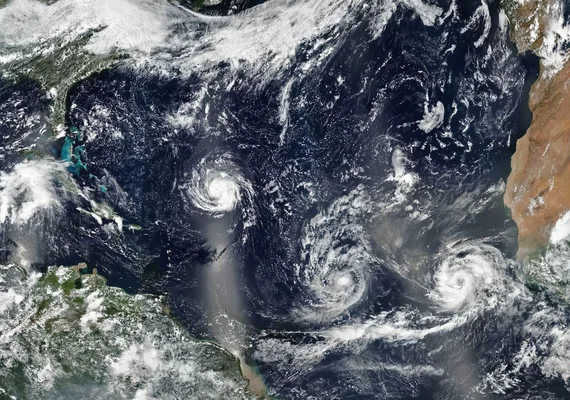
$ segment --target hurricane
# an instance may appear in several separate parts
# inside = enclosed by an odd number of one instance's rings
[[[241,212],[247,224],[253,224],[255,220],[255,211],[253,210],[254,192],[253,186],[241,172],[239,167],[232,159],[230,154],[225,153],[203,157],[194,167],[191,172],[185,175],[186,182],[179,187],[190,200],[192,204],[197,210],[215,218],[219,218],[231,212]]]
[[[513,295],[514,284],[513,278],[508,275],[508,263],[503,257],[500,251],[492,246],[486,244],[467,241],[463,243],[454,243],[447,246],[440,255],[432,280],[432,288],[427,295],[434,303],[437,309],[443,312],[460,312],[470,308],[479,307],[483,308],[495,306],[506,297]]]
[[[334,202],[330,207],[313,217],[304,228],[305,233],[300,251],[300,261],[296,267],[296,278],[303,294],[298,308],[293,311],[297,318],[314,322],[330,320],[349,312],[351,307],[357,304],[366,295],[370,275],[376,262],[365,229],[357,222],[366,212],[366,200],[363,187]]]
[[[110,398],[163,399],[450,399],[564,399],[569,397],[570,206],[566,185],[566,87],[570,42],[570,8],[561,0],[223,0],[48,0],[0,0],[0,331],[0,397],[24,399]]]

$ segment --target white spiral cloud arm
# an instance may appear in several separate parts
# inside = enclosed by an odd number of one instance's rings
[[[295,313],[300,320],[309,321],[324,321],[333,319],[342,315],[353,306],[358,304],[367,291],[369,270],[375,259],[373,255],[364,229],[357,221],[357,216],[362,213],[364,205],[360,200],[359,190],[337,200],[329,209],[318,214],[305,226],[305,236],[302,247],[301,262],[297,267],[296,276],[299,286],[303,288],[303,298]]]
[[[228,154],[224,154],[211,157],[206,157],[201,160],[198,165],[194,168],[189,176],[189,181],[182,187],[194,206],[198,209],[206,213],[215,217],[220,217],[234,210],[239,206],[248,207],[253,197],[253,188],[251,184],[243,175],[239,168]],[[248,204],[243,204],[246,200]]]
[[[467,242],[448,247],[446,252],[437,266],[433,278],[433,287],[428,295],[442,312],[456,312],[466,308],[479,306],[483,307],[491,305],[497,302],[496,295],[505,289],[503,284],[506,262],[499,250],[489,245],[478,243],[471,243]]]

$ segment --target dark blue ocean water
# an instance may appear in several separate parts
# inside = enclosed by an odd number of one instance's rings
[[[503,316],[491,310],[459,327],[406,346],[378,338],[357,349],[342,345],[327,351],[317,365],[287,373],[297,354],[327,341],[322,333],[333,327],[401,309],[420,315],[431,310],[419,279],[404,279],[393,264],[427,264],[448,241],[483,240],[511,259],[516,252],[516,228],[499,196],[475,211],[470,207],[491,197],[488,190],[507,178],[515,145],[530,123],[527,94],[539,71],[536,56],[518,54],[499,25],[499,2],[490,3],[491,27],[483,47],[474,46],[484,30],[484,19],[475,20],[470,29],[465,29],[481,2],[458,3],[457,14],[440,25],[426,26],[408,8],[400,7],[378,38],[372,36],[366,8],[359,11],[359,23],[335,39],[340,43],[325,61],[300,75],[299,66],[311,56],[304,44],[297,49],[294,62],[283,75],[260,86],[257,77],[220,62],[211,75],[161,77],[126,68],[107,70],[78,83],[69,93],[66,124],[79,127],[85,151],[81,158],[88,168],[74,178],[84,187],[93,188],[93,197],[112,206],[126,223],[141,227],[118,236],[101,229],[93,218],[69,208],[68,217],[54,230],[40,266],[86,262],[108,278],[109,283],[130,291],[165,295],[174,315],[197,337],[213,338],[209,296],[213,293],[220,309],[241,327],[246,354],[256,363],[272,394],[284,399],[361,399],[568,398],[562,382],[544,379],[539,370],[519,376],[519,382],[503,395],[476,389],[486,373],[512,361],[511,357],[525,337],[520,328],[532,309],[522,304],[518,312]],[[375,205],[391,200],[396,189],[392,176],[394,149],[400,149],[406,157],[406,167],[419,181],[408,195],[414,206],[429,213],[429,219],[410,219],[403,205],[365,214],[358,223],[368,238],[375,260],[365,277],[365,295],[338,318],[305,320],[294,317],[292,311],[316,301],[310,287],[300,284],[302,242],[308,222],[330,209],[335,201],[365,185]],[[255,211],[255,225],[245,228],[241,204],[219,219],[198,211],[179,188],[202,158],[230,152],[236,169],[254,188],[249,206]],[[200,108],[192,129],[174,128],[164,116],[175,113],[182,104],[194,101],[206,86],[208,109]],[[45,110],[47,105],[30,82],[6,89],[0,83],[0,99],[22,89],[31,108]],[[420,129],[425,104],[435,108],[440,101],[445,115],[440,124],[428,132]],[[268,339],[290,344],[292,351],[273,363],[263,352]],[[385,365],[430,365],[442,373],[397,374]],[[286,130],[280,117],[282,89],[291,78]],[[337,238],[343,250],[359,245],[359,235]],[[232,271],[212,272],[219,259],[232,266]],[[6,122],[0,125],[0,133],[17,132]],[[521,278],[513,266],[513,281]],[[431,266],[419,275],[432,275]],[[227,81],[237,82],[228,90]]]

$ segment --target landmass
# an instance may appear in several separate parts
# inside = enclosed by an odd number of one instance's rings
[[[517,141],[516,151],[511,160],[511,173],[508,179],[505,195],[505,203],[510,209],[519,231],[518,241],[519,245],[518,258],[523,259],[539,252],[547,246],[556,222],[570,209],[570,130],[570,90],[568,86],[570,75],[570,66],[566,49],[570,31],[565,25],[563,15],[563,3],[559,0],[528,0],[524,1],[508,0],[501,3],[510,21],[511,38],[520,53],[531,51],[540,57],[540,73],[530,92],[529,106],[533,115],[532,122],[525,135]]]
[[[0,371],[0,395],[15,396],[20,399],[77,398],[90,394],[92,398],[144,398],[158,394],[158,398],[215,398],[266,398],[266,389],[260,377],[242,356],[236,357],[218,344],[194,340],[164,311],[164,307],[158,299],[143,295],[131,296],[119,289],[108,287],[104,278],[95,273],[82,275],[84,264],[74,268],[52,267],[41,278],[15,265],[0,266],[0,326],[0,363],[8,367]],[[68,92],[73,86],[97,72],[119,66],[122,60],[129,57],[128,52],[114,48],[109,53],[94,53],[87,49],[93,36],[108,27],[99,26],[74,31],[70,34],[41,37],[30,45],[16,45],[0,37],[0,76],[6,80],[33,79],[41,84],[51,101],[48,141],[65,136],[61,159],[69,164],[69,172],[76,175],[85,167],[80,158],[81,147],[70,142],[79,132],[65,125]],[[225,15],[240,11],[261,1],[168,0],[194,11]],[[107,207],[91,202],[92,211],[79,208],[100,222],[111,218],[122,230],[122,219]],[[0,24],[7,8],[13,0],[0,0]],[[50,6],[59,0],[35,0]],[[126,225],[130,229],[141,229],[133,225]],[[103,194],[107,189],[103,184],[100,189]],[[8,281],[14,286],[2,285]]]
[[[256,397],[248,389],[248,383],[241,373],[238,359],[217,344],[193,339],[165,311],[164,305],[160,299],[149,295],[129,295],[120,289],[107,286],[105,279],[95,271],[88,273],[86,263],[72,267],[50,267],[45,275],[27,271],[15,265],[0,266],[0,365],[0,397],[25,399],[91,398],[95,399],[148,398],[252,399]]]
[[[115,49],[108,54],[96,54],[87,50],[86,47],[94,34],[107,28],[105,25],[71,34],[39,40],[32,46],[26,46],[22,48],[9,43],[3,43],[0,32],[0,77],[18,79],[22,77],[30,78],[38,81],[49,94],[52,100],[52,109],[50,117],[50,132],[56,136],[63,136],[65,132],[66,101],[68,93],[72,86],[92,75],[103,70],[117,66],[120,60],[129,57],[128,52]],[[238,13],[264,2],[266,0],[166,0],[172,3],[203,14],[222,16]],[[12,0],[0,0],[0,10],[7,7]],[[34,0],[49,5],[56,4],[60,0]],[[0,25],[3,18],[0,11]]]

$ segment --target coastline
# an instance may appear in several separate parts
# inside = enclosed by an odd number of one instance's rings
[[[539,76],[530,89],[528,105],[532,114],[532,121],[526,132],[516,143],[516,150],[511,159],[511,168],[504,197],[505,204],[511,211],[519,231],[518,238],[519,249],[517,255],[518,259],[525,259],[540,251],[549,243],[551,232],[557,221],[570,207],[570,186],[564,184],[570,177],[570,114],[566,111],[570,105],[570,90],[565,86],[570,77],[570,64],[564,58],[564,51],[561,45],[552,47],[552,38],[561,20],[551,16],[561,12],[562,6],[558,0],[531,0],[521,4],[510,0],[503,0],[502,6],[508,16],[510,25],[510,36],[520,54],[531,52],[540,58],[540,71]],[[556,51],[558,64],[553,64],[551,59],[553,47]]]

